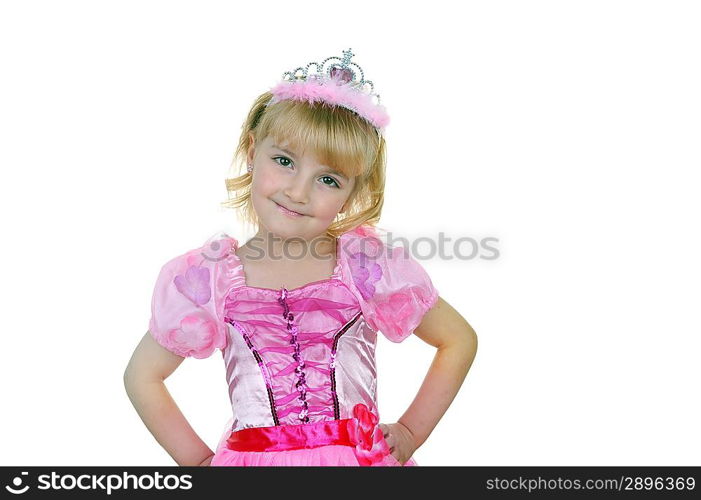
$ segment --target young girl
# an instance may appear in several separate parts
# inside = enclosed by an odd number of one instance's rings
[[[376,227],[382,209],[385,174],[385,145],[383,133],[389,117],[348,49],[343,58],[333,57],[284,74],[281,82],[257,99],[244,125],[236,156],[247,160],[247,173],[228,182],[229,190],[237,194],[228,203],[242,210],[246,220],[258,228],[255,236],[244,244],[224,233],[215,234],[202,245],[172,259],[163,266],[155,284],[149,328],[130,361],[124,376],[127,391],[142,420],[179,465],[275,466],[286,465],[417,465],[412,455],[427,438],[456,395],[475,356],[476,336],[469,324],[441,298],[424,269],[401,247],[390,246],[384,232]],[[214,452],[193,431],[162,383],[186,357],[205,358],[221,350],[233,414]],[[437,349],[436,356],[413,403],[396,423],[379,423],[376,388],[375,348],[377,332],[398,343],[413,333]]]

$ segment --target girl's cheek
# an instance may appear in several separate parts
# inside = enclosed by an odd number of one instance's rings
[[[325,214],[326,218],[332,221],[340,211],[344,203],[336,199],[335,199],[326,204],[329,208]]]
[[[261,171],[259,177],[254,178],[254,183],[258,189],[267,193],[277,190],[278,180],[273,176]]]

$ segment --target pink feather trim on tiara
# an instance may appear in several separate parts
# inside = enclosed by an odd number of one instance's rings
[[[339,84],[339,80],[324,78],[295,81],[281,81],[270,90],[274,97],[269,104],[283,100],[291,100],[306,101],[310,103],[317,101],[323,101],[350,109],[360,115],[382,131],[389,124],[389,117],[384,106],[373,101],[371,96],[360,91],[347,84]]]

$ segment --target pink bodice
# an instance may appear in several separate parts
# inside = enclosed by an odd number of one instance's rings
[[[204,245],[168,261],[161,270],[154,289],[149,331],[162,346],[178,355],[206,358],[219,348],[223,357],[233,416],[231,431],[252,427],[313,423],[325,420],[350,418],[353,406],[362,402],[377,413],[375,350],[378,330],[393,342],[399,342],[412,333],[427,310],[435,304],[438,294],[426,272],[402,247],[392,248],[386,245],[375,228],[363,226],[341,236],[337,242],[337,262],[332,277],[293,289],[270,289],[246,286],[243,265],[235,253],[239,241],[223,233],[213,236]]]

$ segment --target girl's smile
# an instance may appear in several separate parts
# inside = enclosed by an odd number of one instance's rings
[[[305,215],[288,209],[274,201],[274,202],[278,207],[282,213],[288,216],[295,218],[304,216]]]

